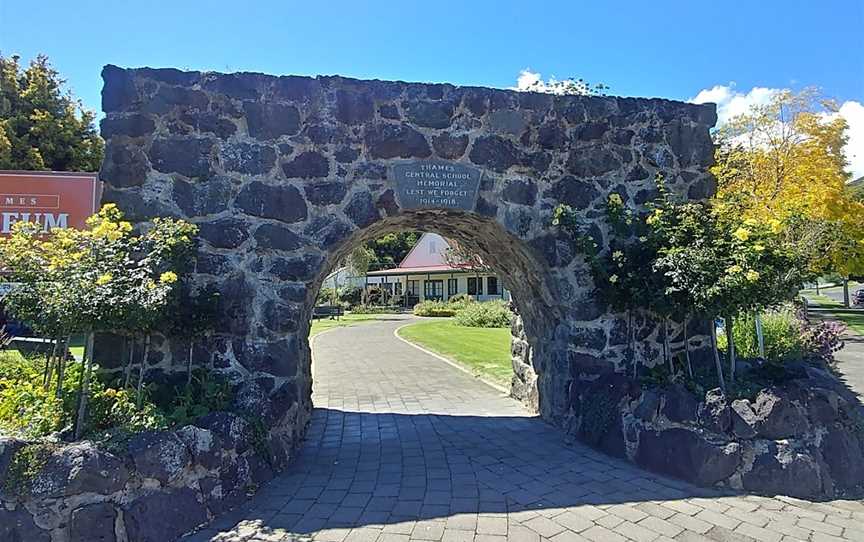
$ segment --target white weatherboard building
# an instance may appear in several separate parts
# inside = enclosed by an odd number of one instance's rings
[[[510,300],[510,295],[497,275],[488,271],[479,271],[451,265],[447,263],[446,253],[450,246],[447,240],[441,236],[433,233],[424,233],[416,244],[397,267],[369,272],[364,281],[367,288],[378,287],[388,292],[395,303],[410,307],[423,300],[434,300],[445,301],[458,294],[467,294],[480,301],[499,299]]]

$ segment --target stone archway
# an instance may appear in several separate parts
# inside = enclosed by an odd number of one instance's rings
[[[655,194],[653,178],[662,169],[672,191],[688,198],[704,198],[713,191],[713,180],[706,170],[713,157],[709,129],[716,119],[713,105],[696,105],[657,99],[560,96],[448,85],[354,80],[340,77],[278,77],[249,73],[226,74],[105,67],[102,133],[108,143],[101,176],[106,183],[104,200],[118,203],[135,222],[159,215],[183,216],[199,225],[202,239],[195,280],[222,291],[221,317],[215,338],[195,355],[242,380],[236,401],[260,413],[286,461],[303,432],[310,410],[309,350],[306,340],[309,310],[323,275],[343,251],[363,238],[403,225],[437,230],[458,239],[473,234],[493,265],[519,281],[517,296],[534,351],[530,359],[537,376],[542,416],[564,428],[574,416],[571,387],[575,379],[620,370],[625,360],[625,321],[596,302],[582,259],[550,225],[551,211],[559,201],[580,210],[587,219],[597,219],[609,194],[618,193],[628,206],[639,206]],[[644,319],[638,323],[636,357],[649,366],[660,358],[657,323]],[[454,194],[431,194],[429,185],[416,182],[426,168],[457,174]],[[172,344],[164,341],[153,368],[172,371]],[[602,246],[607,240],[606,228],[598,221],[591,233]]]

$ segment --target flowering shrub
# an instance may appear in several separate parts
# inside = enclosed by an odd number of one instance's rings
[[[485,302],[473,302],[466,305],[458,310],[455,315],[455,321],[458,325],[468,327],[502,328],[510,326],[513,313],[509,310],[508,303],[501,301],[489,301]]]
[[[802,345],[807,357],[822,361],[829,364],[834,362],[834,354],[838,351],[843,348],[844,344],[842,337],[847,328],[846,324],[836,321],[822,321],[815,324],[808,324],[802,335]]]
[[[450,304],[440,301],[422,301],[414,306],[413,313],[418,316],[433,317],[451,317],[455,315],[458,307],[456,304]]]
[[[147,358],[150,333],[167,321],[166,312],[172,300],[177,294],[180,276],[189,266],[195,246],[196,227],[182,220],[155,218],[143,234],[134,235],[132,226],[115,205],[109,203],[88,219],[86,230],[54,229],[46,235],[37,223],[17,222],[9,239],[0,239],[0,258],[10,275],[10,280],[19,283],[3,300],[9,313],[45,337],[54,338],[58,343],[74,334],[85,333],[88,337],[78,395],[78,414],[75,424],[76,436],[80,437],[87,428],[86,413],[90,394],[93,336],[96,331],[120,332],[129,335],[140,334],[146,336],[143,359]],[[45,389],[51,386],[53,373],[57,373],[58,398],[63,398],[65,391],[64,372],[66,368],[65,356],[49,354],[42,382]],[[142,408],[144,363],[139,370],[137,401]],[[67,351],[63,345],[57,352]]]

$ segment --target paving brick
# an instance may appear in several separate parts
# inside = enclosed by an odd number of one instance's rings
[[[602,526],[594,526],[580,534],[585,538],[593,542],[627,542],[627,539],[623,536]]]
[[[577,443],[563,444],[560,433],[524,410],[522,406],[465,374],[393,338],[393,330],[405,322],[396,320],[339,329],[317,339],[312,421],[295,463],[281,476],[264,486],[252,502],[219,518],[189,542],[307,541],[322,542],[749,542],[864,542],[864,502],[845,500],[816,503],[786,497],[770,498],[695,488],[686,483],[659,477]]]
[[[700,519],[684,514],[678,513],[667,520],[687,530],[701,534],[705,533],[711,529],[713,525]]]
[[[656,532],[632,522],[626,521],[614,528],[613,530],[618,533],[635,542],[653,542],[661,536]]]

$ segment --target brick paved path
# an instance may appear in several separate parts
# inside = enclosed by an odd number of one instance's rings
[[[314,347],[314,414],[307,440],[293,468],[263,488],[249,504],[223,517],[187,540],[239,541],[404,542],[541,542],[614,542],[715,541],[814,542],[864,541],[864,503],[847,501],[811,503],[795,499],[721,495],[657,476],[563,439],[562,433],[526,413],[518,404],[463,373],[393,337],[393,331],[405,322],[396,320],[331,330],[317,338]]]

